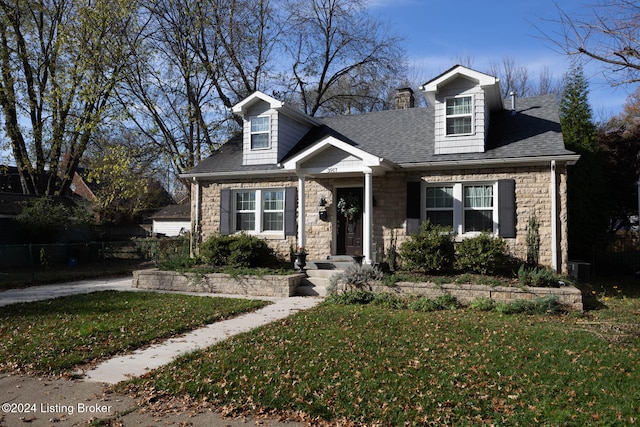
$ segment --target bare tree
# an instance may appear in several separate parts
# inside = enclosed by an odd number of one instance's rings
[[[380,90],[389,80],[396,81],[404,72],[403,51],[399,48],[398,37],[388,32],[382,22],[368,15],[361,0],[290,0],[286,8],[292,12],[287,31],[289,38],[286,42],[288,53],[293,57],[291,90],[295,93],[305,112],[312,116],[318,114],[321,110],[349,112],[356,103],[365,104],[365,109],[374,109],[373,105],[380,103]]]
[[[614,85],[634,83],[640,81],[640,5],[637,1],[627,0],[612,0],[614,1],[600,2],[587,6],[581,6],[580,11],[569,11],[557,5],[558,17],[555,21],[559,27],[559,31],[554,34],[548,34],[541,30],[543,35],[568,55],[575,56],[580,56],[598,61],[604,65],[606,70],[605,75]]]
[[[0,0],[0,107],[4,115],[5,130],[19,171],[23,193],[49,195],[62,194],[69,186],[81,157],[90,141],[92,134],[105,118],[113,92],[128,54],[128,49],[123,43],[123,35],[131,31],[135,16],[133,4],[127,0],[82,0],[78,1],[58,0]]]

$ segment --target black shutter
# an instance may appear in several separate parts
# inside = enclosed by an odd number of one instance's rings
[[[285,236],[291,236],[296,235],[296,222],[297,200],[297,187],[286,187],[285,190],[285,202],[284,225]]]
[[[516,226],[515,181],[512,179],[498,180],[498,200],[499,222],[499,236],[505,238],[516,238]]]
[[[231,214],[231,190],[227,189],[222,189],[220,192],[220,224],[219,231],[221,235],[227,235],[231,234],[231,225],[232,221]]]
[[[407,182],[406,203],[406,235],[417,233],[418,234],[421,220],[421,207],[420,203],[421,197],[421,182]]]

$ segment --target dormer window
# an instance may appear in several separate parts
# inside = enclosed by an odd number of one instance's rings
[[[473,119],[472,96],[460,96],[460,97],[446,98],[446,136],[468,135],[472,134],[473,124],[472,125]]]
[[[268,116],[260,116],[256,117],[251,117],[251,149],[266,149],[270,147],[269,135],[270,133],[270,120]]]

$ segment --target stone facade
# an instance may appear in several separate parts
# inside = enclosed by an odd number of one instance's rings
[[[543,166],[465,169],[411,172],[390,172],[384,175],[373,177],[373,194],[374,200],[372,234],[372,243],[385,255],[393,244],[397,247],[408,238],[406,231],[406,182],[423,180],[430,183],[439,182],[484,182],[510,178],[515,181],[516,201],[516,238],[506,239],[513,256],[526,260],[527,249],[526,240],[528,220],[534,213],[540,222],[540,265],[552,266],[552,243],[551,168],[548,164]],[[363,187],[363,177],[338,177],[328,173],[325,178],[305,178],[305,216],[306,248],[310,259],[324,259],[328,256],[336,254],[336,210],[334,198],[337,187]],[[200,190],[196,191],[196,184],[192,184],[192,221],[197,207],[196,195],[200,193],[199,231],[203,241],[218,231],[220,223],[220,190],[224,188],[236,189],[243,188],[277,188],[298,186],[298,177],[292,176],[279,179],[256,179],[228,182],[199,182]],[[559,215],[557,219],[557,238],[561,245],[556,249],[560,255],[559,271],[566,274],[568,261],[567,232],[566,167],[558,165],[556,175]],[[291,249],[297,245],[296,236],[283,236],[269,236],[268,243],[281,255],[288,258]],[[327,218],[323,221],[318,213],[322,209],[327,209]],[[318,204],[323,198],[327,205],[322,208]]]

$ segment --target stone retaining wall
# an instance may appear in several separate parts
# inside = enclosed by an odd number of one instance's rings
[[[231,294],[256,296],[287,297],[295,295],[295,291],[305,276],[305,274],[252,276],[231,276],[226,274],[216,273],[201,275],[190,273],[182,273],[171,271],[143,270],[133,272],[133,278],[132,287],[142,289],[152,289],[157,290]]]
[[[496,301],[509,302],[517,300],[531,300],[548,296],[557,296],[560,303],[575,311],[583,311],[582,292],[573,286],[568,286],[557,288],[538,288],[530,287],[526,288],[478,285],[470,284],[450,284],[438,285],[431,283],[400,282],[393,286],[376,285],[371,288],[375,292],[385,292],[409,295],[417,295],[432,298],[447,294],[454,296],[462,303],[467,304],[477,298],[490,298]]]

